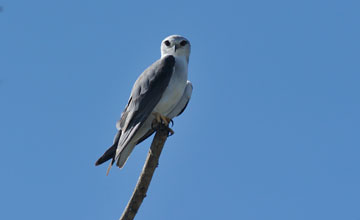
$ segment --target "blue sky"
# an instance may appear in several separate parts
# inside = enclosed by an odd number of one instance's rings
[[[90,1],[1,0],[0,27],[0,113],[0,176],[0,219],[118,219],[131,194],[143,165],[150,143],[150,139],[135,149],[124,169],[113,169],[109,176],[105,176],[107,166],[95,167],[94,162],[110,146],[116,131],[115,124],[127,101],[132,85],[140,73],[160,56],[160,41],[168,35],[179,34],[186,36],[193,44],[188,75],[194,86],[193,96],[185,113],[175,120],[175,135],[168,139],[146,198],[136,219],[216,219],[277,220],[360,219],[360,138],[360,85],[360,18],[358,1],[278,1],[162,1]]]

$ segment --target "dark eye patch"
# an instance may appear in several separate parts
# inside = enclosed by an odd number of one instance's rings
[[[167,40],[163,43],[167,46],[170,46],[170,42]]]
[[[182,46],[185,46],[187,43],[188,42],[184,40],[180,42],[181,47]]]

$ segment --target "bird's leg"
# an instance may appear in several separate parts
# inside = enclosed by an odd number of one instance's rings
[[[171,121],[173,124],[172,119],[169,118],[160,114],[161,113],[154,112],[156,113],[152,113],[155,117],[156,122],[160,124],[165,124],[163,125],[168,126]]]
[[[173,123],[172,119],[169,118],[160,114],[156,112],[152,114],[155,116],[155,120],[157,124],[162,124],[166,126],[169,131],[170,135],[169,136],[173,135],[174,133],[174,132],[170,127],[169,129],[169,125],[170,121],[173,125]]]

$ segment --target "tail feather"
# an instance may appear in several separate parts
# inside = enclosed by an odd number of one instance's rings
[[[130,154],[134,148],[136,144],[136,134],[139,135],[137,132],[141,124],[142,123],[139,123],[123,132],[119,141],[119,145],[122,147],[117,148],[115,156],[116,164],[119,168],[122,168],[126,162]]]
[[[123,149],[120,153],[119,153],[117,161],[117,166],[120,168],[122,168],[125,164],[129,156],[133,150],[136,144],[132,143],[130,143],[124,148]]]
[[[121,130],[119,130],[116,135],[114,141],[113,145],[96,161],[95,165],[97,166],[111,159],[112,159],[111,166],[114,163],[115,159],[116,151],[121,134]]]
[[[154,130],[150,129],[150,130],[144,132],[140,132],[140,136],[142,133],[142,137],[140,138],[135,137],[135,139],[139,139],[137,141],[133,140],[131,142],[131,138],[125,138],[126,137],[131,136],[134,132],[138,130],[139,125],[138,125],[126,132],[122,135],[122,130],[119,130],[116,135],[114,139],[113,145],[108,149],[106,151],[96,162],[95,165],[97,166],[111,159],[112,159],[111,162],[108,167],[106,175],[108,175],[109,172],[115,162],[116,161],[117,161],[116,165],[120,168],[122,168],[125,164],[129,156],[133,150],[135,146],[143,141],[154,133]],[[119,148],[118,149],[119,145],[120,139],[121,135],[124,138],[126,139],[122,145],[124,146]]]

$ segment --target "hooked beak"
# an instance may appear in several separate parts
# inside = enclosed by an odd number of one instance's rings
[[[179,46],[175,44],[174,47],[174,52],[176,52],[176,51],[179,47]]]

